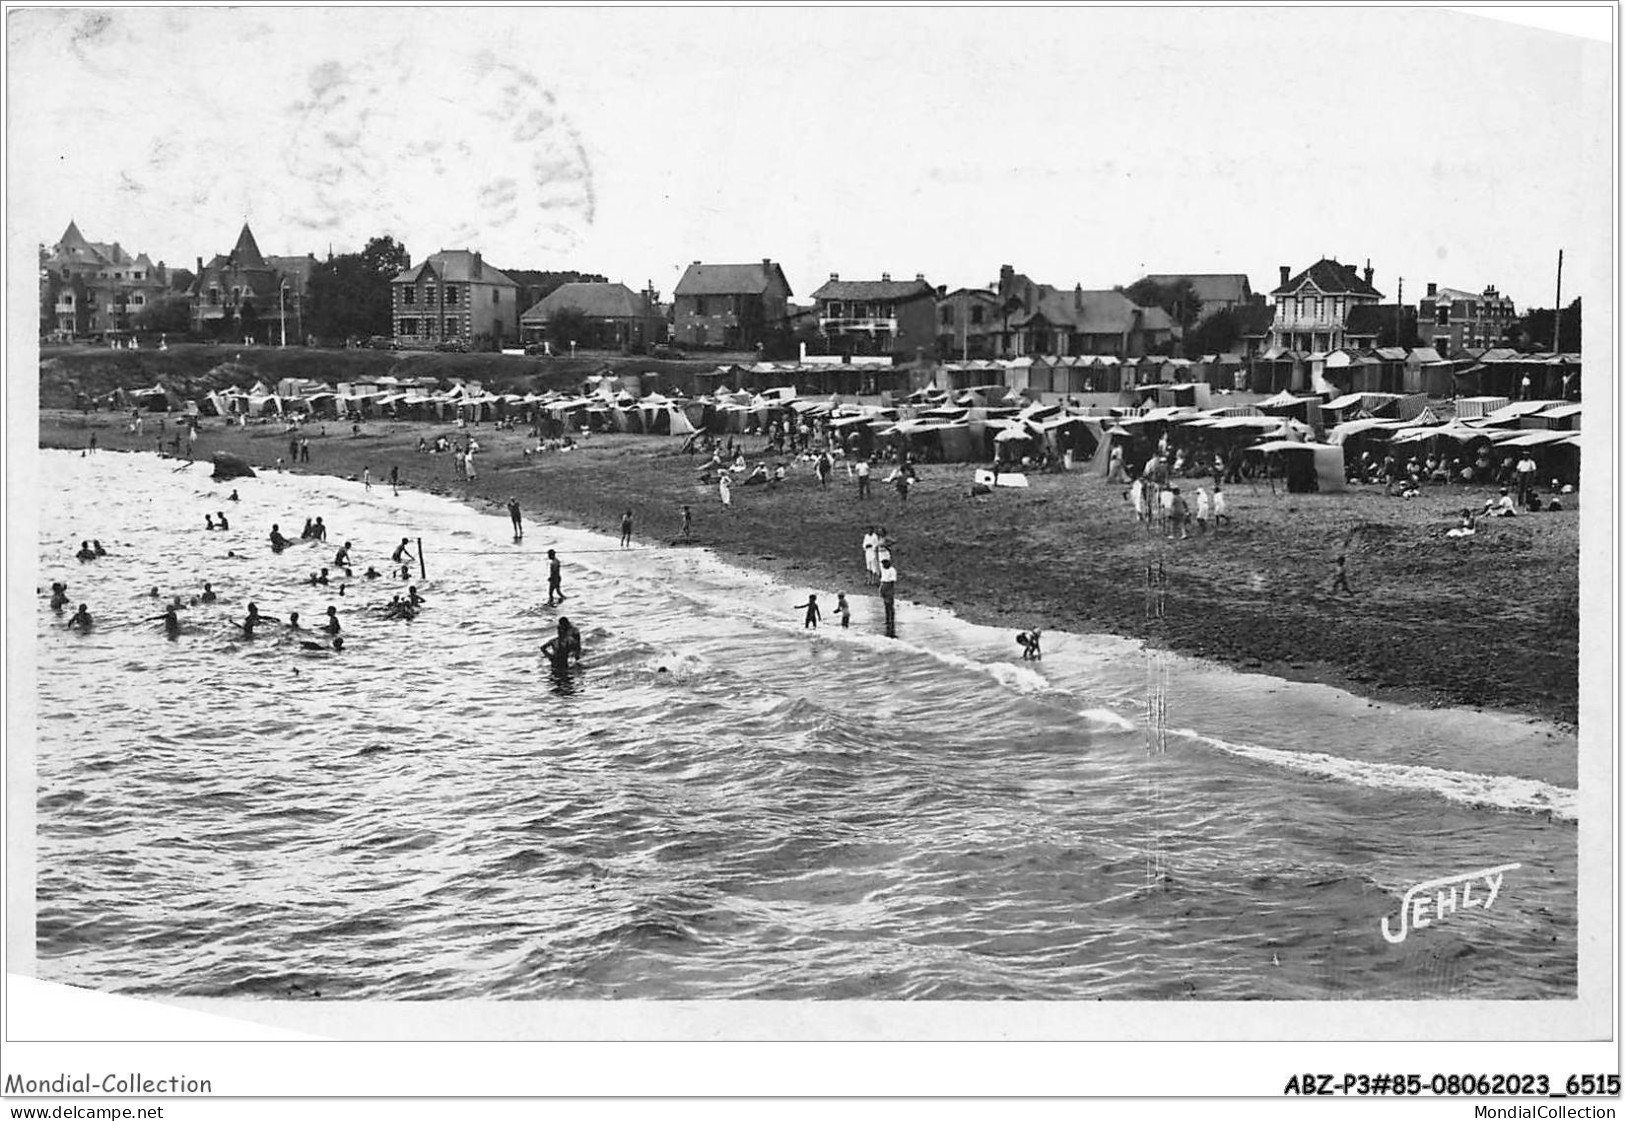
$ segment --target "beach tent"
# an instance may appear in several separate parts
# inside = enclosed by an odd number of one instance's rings
[[[1490,396],[1458,397],[1455,403],[1456,418],[1463,420],[1476,419],[1486,417],[1510,404],[1508,398]]]
[[[1338,493],[1346,490],[1343,447],[1339,446],[1283,440],[1273,440],[1247,448],[1247,452],[1277,457],[1284,468],[1289,493]]]

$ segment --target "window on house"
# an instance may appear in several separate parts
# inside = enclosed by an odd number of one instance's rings
[[[135,306],[144,306],[145,301],[144,299],[144,295],[140,293],[137,293],[133,296],[132,301]]]
[[[220,290],[214,286],[209,289],[208,302],[210,306],[219,306],[220,302]]]
[[[693,314],[697,316],[702,316],[707,315],[705,299],[702,295],[694,297],[694,305]]]
[[[444,334],[448,337],[452,337],[457,335],[459,330],[459,320],[455,317],[449,316],[445,318]]]
[[[144,274],[140,272],[132,272],[131,277],[135,280],[141,280],[144,278]]]
[[[416,289],[409,285],[402,288],[402,302],[404,306],[414,306],[416,301]]]
[[[970,314],[970,320],[973,325],[979,325],[983,323],[983,318],[984,308],[979,305],[971,307]]]
[[[954,321],[954,310],[952,305],[944,305],[940,311],[940,320],[942,325],[947,326],[953,325]]]
[[[62,298],[62,302],[64,306],[71,307],[74,305],[74,298],[72,293],[63,293]]]
[[[399,320],[399,328],[398,333],[403,336],[416,336],[418,333],[418,320],[415,318],[403,318]]]
[[[455,288],[445,288],[444,293],[446,306],[458,306],[459,290]]]
[[[1436,323],[1441,326],[1448,325],[1450,318],[1450,309],[1448,304],[1442,304],[1437,306],[1436,315]]]
[[[492,289],[492,300],[493,304],[499,304],[501,301],[501,293],[500,289]]]
[[[1322,319],[1324,312],[1324,298],[1317,295],[1314,299],[1314,315],[1317,320]]]
[[[435,302],[435,285],[429,284],[424,287],[424,301],[426,305],[432,306]]]
[[[240,287],[234,287],[232,290],[232,299],[233,303],[240,302],[242,290]]]

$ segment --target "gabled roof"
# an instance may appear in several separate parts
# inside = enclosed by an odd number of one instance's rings
[[[474,251],[466,250],[443,250],[431,255],[417,265],[408,267],[392,279],[392,283],[415,283],[427,273],[447,282],[476,282],[517,288],[514,281],[505,274],[484,262]],[[476,258],[480,259],[476,276]]]
[[[1244,336],[1261,336],[1267,334],[1274,321],[1276,307],[1266,304],[1245,304],[1231,309],[1231,314],[1240,334]]]
[[[859,300],[899,302],[926,296],[934,296],[935,290],[923,279],[908,281],[845,281],[832,279],[824,284],[811,295],[814,300]]]
[[[1197,296],[1206,304],[1244,304],[1250,301],[1252,294],[1249,279],[1245,274],[1148,274],[1144,279],[1163,286],[1189,280]]]
[[[792,294],[780,266],[770,261],[745,264],[691,264],[675,288],[673,296],[690,296],[743,294],[762,295],[777,284],[787,296]]]
[[[1272,291],[1270,295],[1286,295],[1295,293],[1308,282],[1324,293],[1382,297],[1382,294],[1362,278],[1358,269],[1353,264],[1342,264],[1329,259],[1321,259]]]
[[[1037,285],[1035,291],[1035,307],[1032,314],[1013,314],[1010,323],[1012,328],[1022,327],[1040,318],[1054,326],[1063,327],[1080,334],[1120,334],[1135,327],[1135,311],[1141,312],[1140,328],[1150,331],[1172,330],[1172,319],[1160,308],[1140,308],[1123,294],[1113,290],[1060,290],[1048,285]]]
[[[657,315],[644,298],[621,283],[603,283],[573,282],[562,285],[521,315],[522,320],[545,320],[560,310],[571,309],[593,319],[618,319],[653,318]]]
[[[246,222],[242,229],[237,242],[230,254],[231,262],[240,268],[265,268],[266,263],[258,247],[249,227]]]

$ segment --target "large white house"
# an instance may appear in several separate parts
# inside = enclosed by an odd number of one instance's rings
[[[1358,306],[1379,304],[1383,297],[1370,283],[1374,272],[1368,262],[1362,273],[1354,266],[1323,258],[1295,276],[1289,276],[1290,266],[1281,266],[1281,284],[1271,292],[1275,308],[1271,337],[1272,347],[1300,353],[1324,354],[1345,346],[1348,322],[1351,311]]]

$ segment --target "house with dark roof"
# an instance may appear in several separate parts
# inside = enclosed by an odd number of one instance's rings
[[[504,343],[519,338],[518,286],[510,277],[484,262],[480,252],[463,249],[437,252],[419,264],[403,270],[391,281],[393,337],[399,348],[420,349],[446,344],[465,344],[473,347],[499,349]]]
[[[1085,290],[1078,284],[1071,291],[1036,283],[1007,264],[1001,268],[998,298],[1000,354],[1009,357],[1032,355],[1107,355],[1123,358],[1142,357],[1168,345],[1173,340],[1174,322],[1161,308],[1139,306],[1121,292],[1113,290]]]
[[[937,356],[945,360],[965,361],[990,358],[995,354],[998,341],[999,304],[996,292],[986,288],[963,288],[950,292],[940,287],[935,301],[937,316]]]
[[[199,257],[197,277],[190,291],[192,328],[197,331],[257,342],[281,342],[290,334],[297,340],[302,337],[302,310],[310,276],[316,264],[314,256],[268,258],[261,253],[249,226],[245,223],[231,252],[215,256],[206,266]]]
[[[1487,286],[1481,294],[1440,286],[1434,282],[1428,282],[1424,299],[1419,301],[1418,324],[1421,337],[1440,353],[1453,354],[1470,347],[1491,347],[1499,345],[1517,326],[1517,314],[1512,300],[1498,292],[1495,286]]]
[[[1322,259],[1294,276],[1290,275],[1290,266],[1280,266],[1281,284],[1270,293],[1276,309],[1272,329],[1272,347],[1299,353],[1324,354],[1348,345],[1347,324],[1353,309],[1362,305],[1380,303],[1383,295],[1372,286],[1373,271],[1368,261],[1362,273],[1353,265],[1340,263],[1333,259]]]
[[[788,298],[793,294],[781,268],[768,258],[754,264],[706,264],[696,261],[690,265],[674,290],[673,331],[678,345],[751,351],[765,342],[770,331],[781,329],[786,321]]]
[[[133,257],[118,243],[96,243],[86,239],[71,219],[59,242],[41,255],[41,330],[59,338],[130,331],[135,317],[172,293],[170,271],[162,261],[155,266],[144,252]]]
[[[520,315],[520,330],[523,341],[534,342],[547,338],[554,317],[568,311],[585,319],[588,336],[574,341],[587,348],[640,349],[664,341],[665,325],[663,316],[650,299],[652,292],[636,293],[621,283],[572,282],[561,285]]]
[[[1373,350],[1380,346],[1396,345],[1407,348],[1418,345],[1416,308],[1408,306],[1381,304],[1360,304],[1351,309],[1345,327],[1345,347],[1360,350]]]
[[[1233,310],[1253,304],[1253,294],[1248,277],[1244,274],[1148,274],[1143,280],[1165,287],[1188,281],[1202,305],[1196,321],[1202,322],[1224,310]]]
[[[918,354],[935,352],[936,291],[921,274],[911,281],[893,281],[888,273],[876,281],[842,281],[837,273],[831,273],[829,280],[812,294],[818,313],[819,331],[830,353],[879,355],[890,354],[913,358]]]

